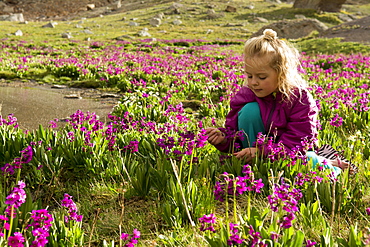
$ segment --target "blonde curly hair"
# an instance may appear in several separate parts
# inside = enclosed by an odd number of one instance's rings
[[[277,33],[271,29],[265,29],[262,35],[247,40],[244,47],[244,54],[243,54],[245,66],[247,66],[247,60],[263,59],[264,61],[268,61],[270,67],[275,69],[278,75],[278,89],[285,97],[289,102],[294,91],[298,89],[300,93],[302,89],[307,87],[307,82],[302,77],[298,69],[301,65],[300,60],[300,52],[288,42],[277,38]]]

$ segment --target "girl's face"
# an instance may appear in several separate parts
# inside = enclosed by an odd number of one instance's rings
[[[257,57],[249,58],[245,59],[245,71],[247,75],[247,86],[253,91],[256,96],[260,98],[265,97],[278,90],[278,74],[275,69],[272,68],[268,65],[271,60]]]

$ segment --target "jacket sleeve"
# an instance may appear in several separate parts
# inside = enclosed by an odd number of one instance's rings
[[[231,109],[229,113],[227,114],[224,128],[218,128],[226,135],[226,142],[221,144],[215,145],[218,150],[222,152],[229,153],[233,152],[234,148],[234,143],[241,143],[237,136],[238,126],[238,113],[242,108],[246,104],[250,102],[255,101],[253,92],[247,87],[242,87],[230,101],[230,107]]]
[[[226,118],[225,124],[225,128],[219,128],[225,135],[226,139],[226,143],[221,143],[215,146],[219,151],[227,153],[231,153],[233,150],[233,143],[235,142],[235,138],[237,130],[238,112],[239,111],[236,107],[235,109],[231,109]]]
[[[312,143],[316,139],[317,135],[317,123],[318,108],[311,94],[307,91],[301,91],[301,97],[297,97],[293,102],[288,116],[286,130],[280,135],[279,141],[285,146],[285,151],[289,152],[293,149],[303,150],[302,146],[305,145],[302,143],[306,140]]]

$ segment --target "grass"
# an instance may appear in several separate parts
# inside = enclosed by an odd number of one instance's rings
[[[154,15],[168,10],[170,3],[158,4],[154,7],[101,17],[58,22],[55,28],[41,28],[47,22],[31,22],[27,24],[5,23],[1,27],[3,42],[26,41],[30,45],[42,45],[46,48],[50,46],[78,52],[76,48],[81,44],[88,46],[94,42],[112,40],[123,35],[128,35],[138,39],[143,39],[135,35],[146,26],[154,38],[169,40],[203,39],[209,41],[228,40],[243,41],[266,23],[254,23],[254,16],[268,18],[270,23],[282,18],[293,19],[296,14],[300,14],[319,19],[329,26],[334,25],[338,23],[337,13],[325,13],[319,14],[309,10],[293,10],[289,4],[273,4],[263,1],[248,1],[254,5],[254,10],[243,8],[248,4],[244,1],[233,1],[232,4],[239,7],[237,13],[226,13],[221,19],[207,20],[206,15],[208,3],[185,1],[181,3],[196,10],[191,12],[185,11],[179,15],[166,15],[162,25],[156,28],[149,26],[148,19]],[[84,227],[88,246],[99,246],[103,238],[108,241],[117,240],[121,232],[131,232],[134,225],[144,233],[139,246],[207,246],[205,239],[194,233],[194,229],[188,225],[182,228],[173,227],[162,219],[162,201],[157,198],[155,193],[140,197],[129,187],[128,180],[117,176],[107,179],[96,178],[83,180],[84,171],[78,171],[79,177],[69,177],[64,181],[59,181],[57,177],[53,185],[47,188],[49,202],[61,197],[65,190],[74,195],[81,213],[85,216]],[[320,53],[333,54],[339,52],[348,53],[359,52],[368,53],[369,46],[357,43],[344,43],[337,39],[318,39],[316,33],[308,37],[293,41],[300,49],[311,54]],[[348,236],[349,229],[360,216],[351,220],[352,214],[337,214],[329,224],[334,235],[341,237]],[[28,70],[30,79],[41,79],[47,83],[64,82],[69,84],[70,77],[58,78],[45,74],[45,70],[41,69]],[[360,168],[361,174],[364,174],[362,183],[365,196],[369,194],[366,178],[370,178],[370,173],[365,170],[370,165],[368,160],[363,160],[364,154],[357,150],[354,152],[356,162],[364,162]],[[302,230],[313,239],[319,240],[324,225],[319,226],[315,225],[313,229],[307,226]],[[343,138],[336,141],[345,141],[348,145],[347,154],[351,154],[350,146],[351,142],[344,132],[327,131],[328,135],[324,141],[329,141],[334,132]],[[267,199],[256,198],[252,202],[252,206],[262,212],[267,206]],[[153,157],[146,155],[137,155],[135,162],[139,163],[145,161],[149,167],[162,164],[153,164]],[[242,214],[247,210],[247,197],[241,197],[238,202],[237,210]],[[237,54],[241,53],[241,43],[227,47],[220,47],[218,53],[231,49]],[[216,14],[222,12],[228,4],[221,1],[214,1]],[[223,215],[227,209],[220,203],[214,206],[217,215]],[[368,135],[364,129],[364,134],[351,133],[356,140],[368,140]],[[14,73],[7,71],[0,71],[0,76],[10,80],[14,78]],[[214,166],[213,160],[206,155],[214,154],[214,150],[207,149],[202,155],[210,160],[209,166]],[[23,30],[24,36],[20,37],[6,35],[19,29]],[[60,37],[63,32],[71,32],[73,40],[67,40]],[[171,23],[177,16],[181,16],[182,25],[176,26]],[[141,25],[137,27],[128,26],[128,22],[134,18]],[[365,14],[370,12],[369,5],[362,5],[358,7]],[[112,157],[108,155],[97,161],[106,164]],[[367,219],[359,221],[360,227],[365,228],[368,223]],[[330,221],[331,215],[323,213],[323,217],[326,221]],[[93,35],[83,34],[83,29],[91,30]],[[347,8],[348,13],[355,13],[357,8]],[[202,102],[195,99],[193,103],[200,107]],[[232,23],[237,27],[225,27],[226,23]],[[74,157],[87,154],[75,152]],[[203,187],[212,187],[204,182]],[[57,53],[48,55],[58,57]],[[82,25],[82,30],[75,25]],[[186,104],[192,99],[185,99]],[[209,175],[209,180],[216,179]],[[222,122],[221,116],[217,121]],[[203,192],[199,189],[199,196]],[[362,145],[355,144],[357,148]],[[369,146],[365,142],[363,146]],[[139,99],[143,98],[138,94]],[[189,93],[188,97],[193,98]],[[135,40],[131,40],[135,45]],[[131,104],[133,99],[131,95]]]

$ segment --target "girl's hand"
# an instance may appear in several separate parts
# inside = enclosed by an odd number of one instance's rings
[[[257,150],[257,148],[251,147],[250,148],[246,148],[240,151],[233,154],[236,158],[245,160],[248,163],[252,161],[256,156]]]
[[[224,143],[226,140],[225,134],[222,132],[217,128],[209,127],[210,128],[206,128],[206,132],[205,133],[208,137],[208,142],[213,145],[217,145],[221,143]]]

